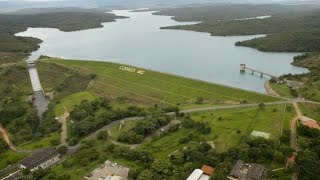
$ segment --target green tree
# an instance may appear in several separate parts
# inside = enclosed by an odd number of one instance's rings
[[[166,159],[158,159],[152,163],[151,166],[151,170],[157,174],[162,175],[163,175],[167,176],[172,174],[173,168],[172,164]]]
[[[285,156],[281,153],[283,152],[276,151],[274,154],[274,160],[279,163],[284,163],[285,159]]]
[[[259,102],[258,108],[259,106],[259,110],[264,110],[265,109],[265,105],[262,101],[260,104]]]
[[[196,100],[196,104],[202,104],[204,100],[202,97],[197,97]]]
[[[152,179],[154,175],[153,172],[148,169],[146,169],[142,171],[139,175],[137,179],[138,180],[151,180]]]
[[[98,74],[92,73],[88,76],[93,80],[94,79],[96,79],[97,75]]]
[[[108,136],[108,132],[106,131],[100,131],[97,136],[97,139],[100,140],[107,140]]]
[[[67,146],[63,145],[64,146],[60,146],[57,150],[58,151],[60,155],[65,155],[68,151],[68,150]]]

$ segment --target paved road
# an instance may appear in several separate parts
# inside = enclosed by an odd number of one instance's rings
[[[214,110],[227,109],[245,108],[248,107],[256,107],[260,104],[258,103],[254,103],[250,104],[246,104],[234,105],[218,106],[208,107],[200,108],[196,108],[187,110],[183,110],[179,112],[188,113],[202,111]],[[267,106],[278,105],[285,104],[289,104],[295,102],[304,102],[301,100],[295,99],[291,99],[289,100],[274,102],[263,103]],[[168,113],[169,115],[173,115],[175,113]]]

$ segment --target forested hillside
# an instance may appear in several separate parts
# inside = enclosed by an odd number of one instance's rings
[[[320,30],[298,30],[300,31],[284,32],[268,35],[265,37],[260,38],[256,38],[254,39],[236,43],[237,46],[243,46],[252,47],[257,49],[261,51],[284,52],[292,52],[290,51],[299,52],[310,52],[319,51],[320,49]]]
[[[260,34],[271,34],[266,37],[250,40],[243,42],[238,42],[237,45],[242,46],[247,46],[256,48],[262,51],[297,52],[315,51],[320,50],[320,41],[319,37],[320,31],[320,6],[316,6],[311,7],[307,5],[295,6],[284,6],[262,5],[228,5],[230,6],[196,7],[189,7],[164,10],[155,14],[175,16],[173,19],[180,21],[202,21],[201,23],[193,25],[163,27],[167,29],[179,29],[203,32],[208,32],[212,35],[221,36],[249,35]],[[271,18],[259,19],[238,20],[240,19],[260,16],[264,16],[269,14]]]

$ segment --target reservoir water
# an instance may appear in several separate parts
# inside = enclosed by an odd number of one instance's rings
[[[17,34],[19,36],[29,36],[36,37],[43,40],[38,50],[32,53],[30,59],[35,60],[41,55],[74,59],[93,60],[117,62],[164,72],[198,79],[222,84],[259,92],[265,92],[263,85],[267,77],[261,78],[259,74],[251,75],[250,73],[240,74],[239,69],[239,65],[243,63],[252,68],[258,69],[274,75],[279,75],[289,73],[297,74],[307,72],[306,69],[297,67],[290,65],[292,58],[298,53],[269,53],[261,52],[251,48],[241,47],[236,47],[234,42],[246,40],[261,36],[262,35],[250,36],[216,37],[206,33],[176,30],[159,30],[160,27],[173,25],[186,24],[172,20],[170,16],[160,16],[152,15],[152,12],[132,12],[124,10],[113,11],[114,14],[131,17],[126,19],[120,19],[115,22],[103,23],[103,27],[94,29],[70,32],[63,32],[57,29],[49,28],[28,28],[28,30]]]

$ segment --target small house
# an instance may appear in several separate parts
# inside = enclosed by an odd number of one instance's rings
[[[188,180],[209,180],[210,178],[213,174],[215,170],[214,168],[206,165],[203,165],[201,169],[195,169],[190,175],[187,179]]]

